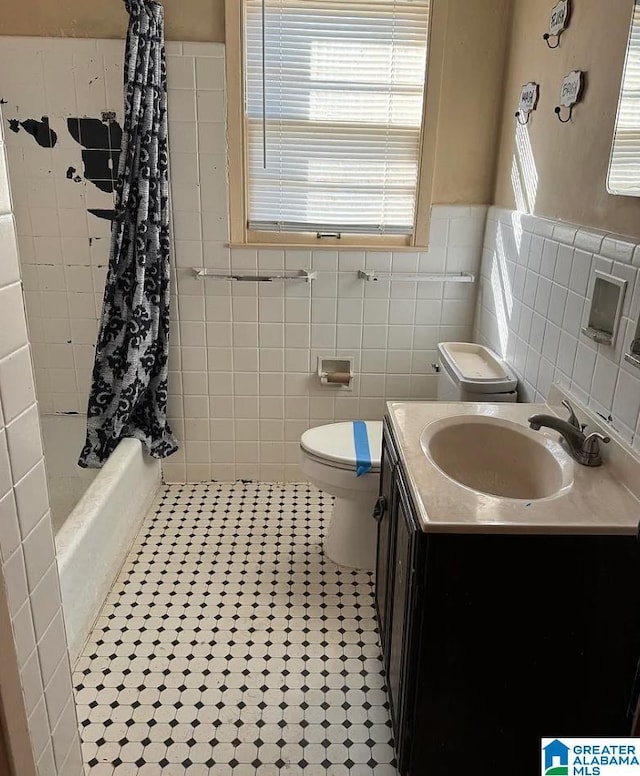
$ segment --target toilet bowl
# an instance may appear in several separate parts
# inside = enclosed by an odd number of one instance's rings
[[[371,470],[358,477],[356,473],[356,452],[352,422],[334,423],[310,429],[303,434],[300,441],[301,469],[309,481],[321,490],[335,497],[334,507],[323,545],[325,555],[338,565],[361,570],[375,570],[377,525],[372,516],[374,505],[378,495],[382,438],[382,421],[366,421],[371,464]]]

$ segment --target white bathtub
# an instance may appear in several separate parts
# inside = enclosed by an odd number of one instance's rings
[[[84,438],[85,417],[81,416],[43,416],[42,421],[45,453],[54,519],[55,541],[68,643],[72,665],[77,658],[96,618],[128,552],[160,484],[161,472],[160,462],[145,454],[138,440],[126,439],[121,442],[102,469],[97,471],[80,469],[76,463]]]

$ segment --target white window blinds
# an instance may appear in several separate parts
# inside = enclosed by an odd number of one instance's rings
[[[625,68],[618,110],[618,114],[609,169],[608,184],[609,191],[613,193],[632,196],[640,196],[640,2],[636,0],[634,8]]]
[[[247,130],[248,225],[251,230],[396,235],[410,235],[413,229],[419,162],[427,47],[429,2],[422,0],[245,0],[245,103]]]

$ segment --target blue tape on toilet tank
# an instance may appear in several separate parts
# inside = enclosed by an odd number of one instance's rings
[[[356,475],[359,477],[369,472],[372,467],[367,427],[365,421],[353,421],[353,428],[356,458]]]

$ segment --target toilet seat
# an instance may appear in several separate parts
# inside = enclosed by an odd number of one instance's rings
[[[356,455],[352,421],[328,424],[310,429],[303,433],[300,442],[302,451],[310,458],[321,464],[337,469],[355,471],[356,465]],[[371,461],[371,473],[379,473],[380,467],[382,440],[382,421],[365,421],[368,435]]]

